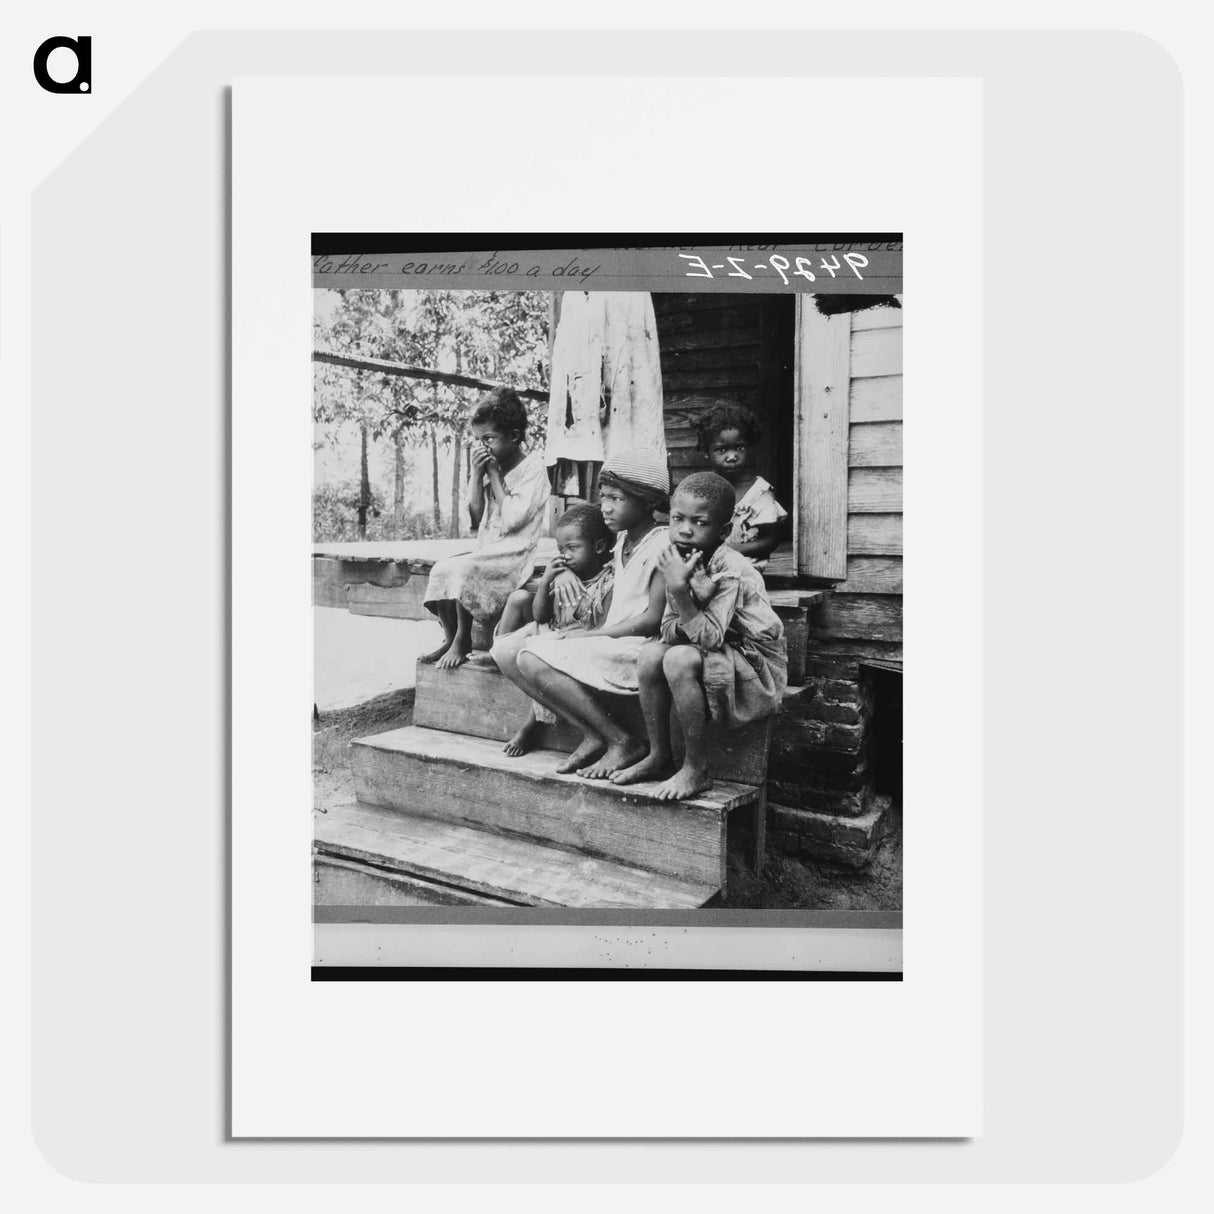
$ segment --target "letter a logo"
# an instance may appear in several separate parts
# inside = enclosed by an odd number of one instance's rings
[[[50,37],[38,47],[33,58],[33,70],[36,81],[46,91],[59,94],[86,93],[91,92],[91,36],[79,36],[74,39],[63,36]],[[62,48],[72,51],[76,60],[77,68],[73,79],[63,82],[57,81],[51,77],[47,70],[47,63],[52,52]]]

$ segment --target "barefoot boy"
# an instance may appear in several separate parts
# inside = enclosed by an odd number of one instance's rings
[[[734,488],[722,476],[709,472],[692,474],[680,483],[670,504],[669,546],[659,557],[659,570],[665,579],[667,604],[658,639],[645,644],[638,661],[639,690],[650,746],[647,757],[611,776],[614,783],[625,784],[669,776],[654,794],[659,799],[684,800],[712,787],[708,725],[734,730],[778,710],[787,680],[787,664],[782,625],[768,601],[762,577],[747,558],[724,543],[735,504]],[[675,772],[669,725],[672,702],[683,733],[685,748],[682,766]]]

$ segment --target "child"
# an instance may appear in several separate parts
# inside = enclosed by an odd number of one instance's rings
[[[754,413],[741,406],[720,403],[704,414],[697,427],[699,449],[707,453],[713,470],[733,485],[736,497],[728,544],[751,560],[757,569],[763,570],[779,541],[782,522],[789,516],[784,508],[777,502],[771,484],[748,469],[751,450],[761,437],[761,430]]]
[[[575,503],[561,517],[554,532],[559,555],[548,564],[533,598],[524,588],[512,594],[498,628],[498,633],[491,651],[493,660],[517,682],[516,659],[528,639],[550,628],[566,633],[598,628],[604,621],[612,597],[613,571],[611,551],[614,539],[599,509],[586,503]],[[556,717],[539,703],[533,703],[525,721],[503,748],[513,758],[528,752],[532,734],[538,722],[555,723]],[[565,570],[576,578],[580,590],[576,599],[559,601],[553,593],[553,581]],[[535,621],[517,628],[529,607]]]
[[[514,672],[505,671],[535,700],[579,728],[584,736],[580,746],[555,770],[603,779],[642,758],[645,744],[628,733],[594,693],[637,696],[637,657],[646,639],[656,636],[665,604],[665,586],[657,568],[658,556],[666,545],[664,529],[655,523],[654,511],[665,506],[669,491],[669,476],[664,458],[652,450],[637,449],[617,452],[606,460],[599,477],[599,501],[606,525],[618,534],[613,557],[614,579],[612,604],[601,627],[580,634],[550,633],[529,638],[517,659]],[[566,589],[559,575],[555,586],[558,599]]]
[[[474,442],[471,450],[472,474],[469,486],[469,510],[473,527],[478,529],[475,551],[439,561],[432,568],[423,604],[437,615],[444,631],[444,645],[420,659],[450,670],[466,662],[471,648],[472,616],[491,616],[500,612],[511,594],[531,576],[550,489],[542,452],[523,453],[522,446],[527,424],[526,408],[511,388],[497,388],[481,397],[472,411],[470,427]]]
[[[733,730],[777,711],[788,679],[782,624],[770,606],[761,576],[747,558],[724,542],[735,506],[734,488],[715,472],[691,474],[680,483],[671,502],[668,545],[658,565],[666,584],[667,605],[659,639],[648,643],[641,652],[638,671],[640,695],[650,745],[648,756],[611,776],[615,783],[627,784],[668,775],[675,768],[669,731],[672,700],[682,730],[685,748],[682,766],[654,792],[657,799],[686,800],[712,788],[708,723]]]

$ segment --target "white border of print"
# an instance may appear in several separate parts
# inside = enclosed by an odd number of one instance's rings
[[[233,105],[233,613],[232,1132],[237,1136],[583,1136],[596,1137],[971,1136],[980,1132],[981,746],[981,461],[980,82],[969,79],[285,79],[237,81]],[[905,980],[900,983],[311,983],[309,740],[305,708],[311,701],[309,546],[311,231],[568,231],[903,231],[906,238],[907,591]],[[740,1043],[794,1028],[798,1046],[781,1066],[720,1065],[725,1026],[738,1028]],[[805,114],[847,113],[846,139],[805,129]],[[315,1066],[318,1048],[339,1039],[341,1066]],[[499,942],[504,928],[442,928]],[[518,114],[545,116],[520,136]],[[934,735],[928,723],[948,719],[949,737]],[[927,676],[912,655],[933,654]]]

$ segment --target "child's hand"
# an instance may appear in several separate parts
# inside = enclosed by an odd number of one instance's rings
[[[702,558],[702,553],[698,550],[693,551],[685,561],[674,547],[670,546],[660,553],[658,559],[658,567],[664,578],[668,590],[679,591],[687,591],[693,574],[696,570]]]
[[[706,603],[717,593],[717,584],[702,569],[696,568],[690,579],[689,586],[693,598],[701,605]]]
[[[472,446],[470,453],[470,457],[473,467],[479,471],[484,472],[490,463],[495,462],[492,454],[487,447],[479,443]]]
[[[574,610],[581,599],[583,592],[583,585],[576,575],[566,569],[562,569],[553,582],[556,601],[559,607],[566,610]]]

